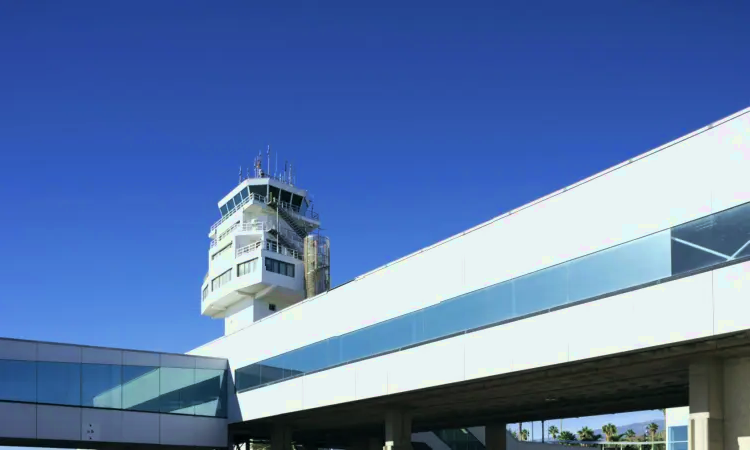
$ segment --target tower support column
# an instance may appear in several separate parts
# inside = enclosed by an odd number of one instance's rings
[[[382,450],[412,450],[411,442],[412,418],[410,413],[402,410],[390,410],[386,412],[385,421],[385,444]]]
[[[723,361],[714,359],[705,359],[691,364],[689,370],[689,440],[690,450],[724,450],[724,416],[723,407],[724,400]]]
[[[507,432],[505,423],[490,423],[485,426],[485,438],[486,450],[506,450],[507,446]]]
[[[271,436],[271,450],[291,450],[292,446],[292,435],[291,430],[288,426],[281,424],[275,424],[272,431]]]

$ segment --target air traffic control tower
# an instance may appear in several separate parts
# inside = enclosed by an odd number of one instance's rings
[[[211,226],[209,233],[208,271],[202,283],[201,309],[202,315],[225,319],[225,336],[284,308],[330,289],[330,244],[328,239],[319,233],[320,221],[306,190],[297,187],[291,166],[280,173],[270,174],[270,150],[267,151],[268,170],[263,169],[263,155],[256,156],[252,169],[244,177],[240,168],[239,184],[217,203],[222,217]]]

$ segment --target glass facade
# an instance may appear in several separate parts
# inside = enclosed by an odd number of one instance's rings
[[[0,401],[6,401],[74,406],[221,417],[226,417],[227,389],[226,370],[94,364],[30,361],[0,360]]]
[[[229,269],[211,281],[211,291],[215,291],[221,287],[221,286],[225,285],[231,281],[232,277],[232,271],[233,270]]]
[[[257,266],[258,260],[257,258],[253,259],[237,265],[237,277],[242,276],[251,273],[255,272]]]
[[[673,426],[668,428],[668,440],[669,446],[668,450],[688,450],[688,428],[687,424],[682,426]]]
[[[291,277],[295,277],[295,265],[270,258],[265,257],[265,267],[267,271],[272,272]]]
[[[444,338],[546,311],[581,301],[586,301],[682,276],[722,264],[730,264],[750,260],[750,202],[694,221],[479,290],[450,299],[420,310],[343,335],[330,338],[236,370],[236,388],[240,392],[303,374],[317,371],[436,339]]]

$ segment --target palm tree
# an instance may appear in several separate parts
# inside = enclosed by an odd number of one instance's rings
[[[529,430],[527,429],[522,429],[520,433],[520,437],[521,441],[527,441],[529,437]]]
[[[635,441],[637,436],[635,432],[631,429],[629,429],[624,433],[624,437],[625,437],[627,441]]]
[[[572,432],[568,431],[561,431],[559,434],[559,441],[568,442],[574,441],[576,440],[575,436]]]
[[[585,425],[582,429],[577,432],[579,440],[582,441],[593,441],[594,439],[594,435],[593,430],[586,426]]]
[[[653,422],[646,426],[646,430],[651,437],[651,438],[652,443],[655,439],[656,434],[659,428],[658,424],[657,424]]]
[[[555,426],[553,425],[548,428],[548,435],[552,438],[550,439],[555,440],[559,434],[559,429]]]
[[[608,423],[602,427],[602,431],[605,435],[605,437],[607,442],[617,441],[619,437],[617,434],[617,428],[614,424],[610,423]]]
[[[511,431],[511,435],[512,435],[514,439],[518,440],[518,433],[515,431]]]

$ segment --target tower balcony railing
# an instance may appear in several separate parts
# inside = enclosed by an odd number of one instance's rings
[[[319,213],[309,210],[307,210],[304,212],[301,211],[300,207],[287,202],[279,201],[277,205],[284,209],[300,216],[312,219],[319,222]]]
[[[245,246],[237,248],[235,255],[237,257],[254,252],[262,248],[269,251],[283,255],[292,257],[299,260],[303,260],[302,253],[297,250],[282,246],[272,241],[267,240],[265,241],[257,241]]]
[[[261,248],[262,244],[262,241],[257,241],[253,243],[236,249],[236,257],[240,257],[242,255],[251,253]]]
[[[238,222],[223,232],[216,238],[211,240],[210,244],[210,248],[216,247],[221,240],[230,235],[240,232],[264,232],[276,230],[284,237],[296,244],[302,245],[302,240],[294,233],[289,230],[279,227],[274,222],[268,222],[260,221],[256,222],[242,223]]]
[[[251,202],[256,201],[266,203],[266,197],[255,193],[250,193],[247,197],[243,199],[240,203],[236,205],[225,215],[215,223],[211,226],[210,233],[212,233],[223,223],[227,220],[238,211],[239,211],[246,205]]]

